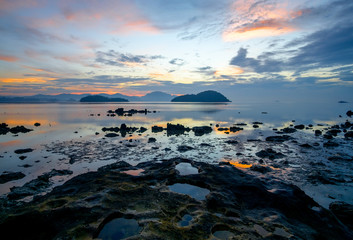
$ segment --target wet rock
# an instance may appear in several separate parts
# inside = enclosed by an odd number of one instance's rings
[[[0,175],[0,184],[3,184],[7,182],[21,179],[25,177],[25,176],[26,175],[21,172],[6,172]]]
[[[14,134],[22,133],[26,133],[32,131],[33,131],[33,129],[29,129],[23,126],[17,126],[12,128],[11,127],[10,132]]]
[[[195,136],[201,136],[205,134],[208,134],[212,132],[212,128],[208,126],[199,126],[201,127],[195,126],[197,127],[193,127],[192,130],[194,132]]]
[[[119,135],[120,134],[113,133],[109,133],[104,136],[106,137],[113,138],[114,137],[118,137]]]
[[[347,203],[342,201],[334,201],[336,202],[332,202],[329,206],[329,208],[339,220],[352,230],[353,228],[353,205]]]
[[[335,184],[335,182],[330,178],[326,172],[322,171],[318,171],[314,170],[308,176],[308,181],[314,184]]]
[[[256,121],[251,124],[258,125],[262,125],[264,123]]]
[[[279,152],[277,152],[270,148],[265,149],[267,150],[262,150],[256,153],[256,157],[257,156],[261,158],[268,158],[273,160],[274,159],[279,159],[285,157],[285,155]]]
[[[143,127],[139,127],[141,128],[136,132],[141,133],[143,133],[147,131],[147,128]]]
[[[323,138],[328,139],[328,140],[333,139],[333,135],[327,133],[323,135]]]
[[[299,145],[300,147],[305,148],[311,148],[313,147],[309,144],[306,143],[304,144]]]
[[[255,164],[251,166],[250,169],[250,170],[262,173],[265,174],[263,173],[271,172],[272,170],[271,168],[267,166],[263,166],[258,164]]]
[[[295,125],[294,128],[297,129],[301,130],[305,128],[305,125],[301,124],[299,125]]]
[[[0,135],[4,135],[8,133],[10,130],[10,129],[6,123],[1,123],[0,126]]]
[[[287,135],[284,135],[280,136],[270,136],[265,139],[266,141],[273,142],[282,142],[287,141],[293,139],[293,138]]]
[[[29,148],[25,148],[27,149],[18,149],[14,151],[16,154],[22,154],[31,152],[35,149]]]
[[[237,140],[231,139],[226,141],[225,142],[225,143],[235,145],[239,143]]]
[[[332,129],[328,131],[327,130],[327,134],[329,134],[333,136],[337,136],[337,134],[343,132],[341,130],[337,129]]]
[[[191,129],[180,124],[175,124],[167,123],[167,129],[166,127],[167,132],[167,136],[177,135],[181,135],[185,133],[185,132],[189,132]]]
[[[254,123],[253,128],[259,128],[259,125],[255,124]]]
[[[234,127],[230,127],[229,130],[229,131],[234,133],[240,131],[244,130],[242,129],[244,128],[238,127],[232,126]]]
[[[165,161],[140,163],[135,167],[125,165],[123,169],[114,167],[113,169],[105,168],[78,176],[68,181],[63,185],[55,188],[51,193],[15,208],[8,207],[0,210],[0,231],[5,236],[9,236],[13,239],[97,239],[102,229],[113,219],[133,219],[139,223],[140,229],[132,239],[211,239],[215,236],[222,236],[222,231],[242,239],[262,239],[262,235],[265,231],[267,239],[278,239],[292,235],[297,239],[352,239],[352,232],[342,226],[328,210],[313,211],[312,208],[320,206],[296,186],[273,181],[272,185],[265,185],[260,180],[237,169],[229,164],[219,166],[177,158]],[[190,185],[210,191],[204,200],[197,200],[186,193],[176,193],[168,190],[168,186],[179,184]],[[182,162],[188,162],[199,169],[200,174],[182,176],[176,173],[175,166]],[[181,227],[177,224],[187,214],[193,217],[189,227]],[[130,176],[119,171],[135,170],[144,169],[144,174],[140,176]],[[279,216],[274,222],[264,220],[264,213]],[[276,191],[270,189],[282,189]],[[21,225],[21,231],[17,230]]]
[[[346,112],[346,114],[349,118],[350,117],[353,115],[353,112],[350,110]]]
[[[352,139],[353,137],[353,131],[349,131],[345,133],[344,136],[346,139]]]
[[[18,187],[14,187],[10,188],[10,192],[7,197],[12,200],[16,200],[21,199],[25,197],[35,195],[40,193],[44,191],[53,184],[52,183],[49,179],[55,176],[71,175],[73,172],[69,170],[56,170],[54,169],[49,172],[43,174],[35,179],[28,182],[23,185],[24,186]]]
[[[26,159],[28,157],[26,156],[19,156],[19,159],[22,160]]]
[[[177,150],[180,152],[184,152],[189,151],[194,149],[194,148],[189,146],[183,145],[179,146],[178,146]]]
[[[151,137],[151,138],[148,139],[148,143],[153,143],[157,141],[156,138]]]
[[[19,165],[19,167],[28,168],[32,167],[33,166],[29,164],[25,164],[23,165]]]
[[[282,129],[283,134],[284,133],[288,133],[287,134],[293,133],[297,131],[295,128],[285,127],[287,128]]]
[[[337,147],[340,145],[338,143],[331,141],[327,141],[329,142],[325,142],[323,145],[324,147],[329,148]]]
[[[152,132],[154,133],[163,132],[164,128],[163,130],[163,127],[157,126],[152,126]]]
[[[318,136],[322,134],[322,131],[318,130],[315,130],[315,135]]]
[[[108,127],[103,127],[102,130],[104,132],[108,131],[113,132],[119,132],[120,130],[120,128],[118,127],[112,127],[106,128]]]
[[[41,124],[37,122],[35,123],[34,124],[35,127],[39,127]]]
[[[229,131],[229,128],[221,127],[216,130],[220,131]]]

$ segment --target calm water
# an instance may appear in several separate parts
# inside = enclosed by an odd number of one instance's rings
[[[0,174],[6,171],[20,171],[26,174],[25,178],[0,185],[0,194],[8,192],[10,187],[21,185],[52,169],[70,169],[75,173],[71,176],[54,177],[53,180],[57,185],[75,175],[92,170],[120,159],[133,164],[143,161],[159,160],[179,156],[214,163],[225,160],[238,161],[235,154],[242,151],[244,157],[253,156],[255,151],[264,146],[244,145],[242,149],[224,145],[224,139],[235,138],[240,141],[252,138],[260,138],[273,134],[273,128],[281,128],[293,124],[330,124],[345,122],[347,110],[353,109],[352,104],[328,103],[305,103],[273,102],[268,104],[262,103],[198,104],[160,103],[89,104],[0,104],[0,123],[5,122],[11,127],[22,125],[35,131],[16,136],[10,133],[6,135],[0,135]],[[152,133],[151,127],[155,125],[166,127],[167,123],[182,124],[187,127],[200,126],[212,126],[213,132],[197,138],[192,132],[179,136],[168,136],[164,133]],[[119,127],[122,123],[135,127],[144,127],[149,130],[141,134],[134,133],[125,137],[109,138],[104,137],[103,127]],[[107,111],[119,108],[155,111],[150,113],[127,116],[113,117],[107,116]],[[222,127],[229,127],[237,123],[247,123],[243,131],[233,133],[217,131],[216,124]],[[25,154],[26,158],[22,161],[14,151],[21,148],[33,148],[33,152]],[[177,145],[188,145],[194,147],[194,150],[183,153],[177,151]],[[252,127],[254,121],[264,122],[257,130]],[[147,143],[150,136],[158,140],[154,143]],[[198,147],[205,143],[212,147]],[[37,122],[41,123],[38,128],[33,125]]]

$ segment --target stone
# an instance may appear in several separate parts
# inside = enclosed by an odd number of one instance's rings
[[[21,179],[25,177],[25,176],[26,175],[21,172],[7,172],[0,175],[0,184],[3,184],[10,181],[17,180]]]
[[[31,152],[35,149],[29,148],[25,148],[27,149],[18,149],[14,151],[16,154],[22,154]]]

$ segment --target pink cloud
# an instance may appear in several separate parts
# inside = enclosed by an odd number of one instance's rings
[[[15,62],[19,60],[18,58],[13,56],[3,55],[0,54],[0,60],[2,61],[11,62]]]

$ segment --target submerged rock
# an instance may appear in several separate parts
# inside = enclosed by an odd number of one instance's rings
[[[291,136],[285,135],[281,135],[283,136],[270,136],[265,139],[266,141],[273,142],[282,142],[287,141],[293,139]]]
[[[279,159],[285,157],[285,155],[279,152],[277,152],[270,148],[265,149],[267,150],[262,150],[256,153],[256,157],[257,156],[261,158],[268,158],[273,160],[274,159]]]
[[[107,230],[114,219],[125,226],[126,220],[131,219],[135,227],[132,234],[123,235],[132,239],[211,239],[215,236],[238,236],[243,239],[261,239],[265,236],[269,239],[276,239],[293,236],[297,239],[352,239],[353,233],[338,222],[331,212],[323,208],[319,211],[313,211],[320,206],[296,186],[274,181],[265,184],[258,179],[228,164],[219,166],[177,158],[177,159],[141,163],[134,167],[126,163],[102,168],[95,172],[91,172],[74,177],[63,185],[55,188],[52,192],[31,202],[12,208],[10,202],[1,202],[4,207],[0,213],[0,230],[3,236],[9,236],[13,239],[87,239],[98,238],[117,229]],[[172,192],[168,186],[183,185],[194,186],[196,190],[202,189],[206,190],[202,198],[193,198],[188,191]],[[190,163],[199,169],[199,174],[185,175],[177,174],[176,165],[183,162]],[[143,168],[144,175],[131,176],[122,172]],[[193,216],[185,227],[179,223],[184,220],[186,215]],[[269,214],[275,217],[273,221],[263,217]]]
[[[31,152],[35,149],[29,148],[25,148],[27,149],[18,149],[14,151],[16,154],[22,154]]]
[[[340,201],[334,201],[336,202],[332,202],[329,206],[329,209],[333,212],[336,217],[345,224],[352,229],[353,229],[353,205]]]
[[[179,146],[178,146],[177,150],[180,152],[185,152],[191,150],[195,149],[194,148],[189,146],[183,145]]]
[[[25,176],[26,175],[21,172],[7,172],[0,175],[0,184],[1,184],[11,181],[21,179],[25,177]]]

